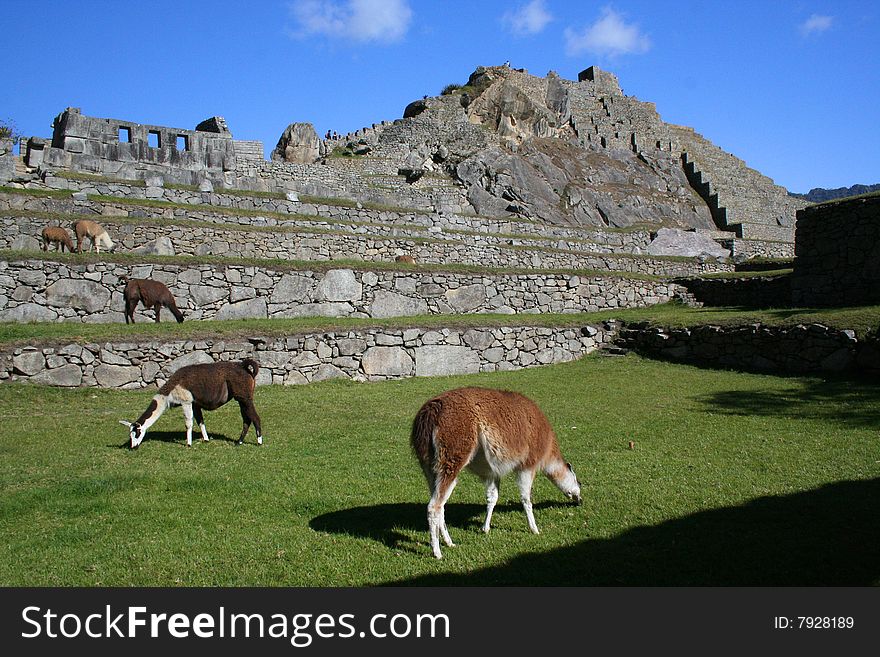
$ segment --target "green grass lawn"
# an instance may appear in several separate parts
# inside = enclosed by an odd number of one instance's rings
[[[205,416],[213,441],[185,447],[181,410],[168,410],[138,450],[127,450],[127,430],[116,421],[136,418],[151,399],[150,391],[63,390],[20,384],[0,384],[0,548],[0,585],[208,585],[333,586],[395,584],[651,585],[880,584],[880,440],[880,390],[870,383],[767,376],[708,370],[641,359],[592,356],[570,364],[505,373],[363,384],[330,382],[299,387],[260,387],[255,398],[267,440],[259,448],[251,431],[244,446],[233,445],[242,423],[235,403]],[[447,508],[447,520],[457,547],[445,548],[442,562],[430,555],[425,510],[428,489],[407,443],[411,419],[425,399],[451,387],[474,384],[520,390],[538,401],[556,428],[564,454],[580,475],[585,505],[571,507],[544,477],[532,491],[540,536],[529,534],[512,477],[504,480],[491,534],[481,534],[484,497],[482,482],[465,472]]]

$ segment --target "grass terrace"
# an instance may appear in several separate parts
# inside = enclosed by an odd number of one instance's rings
[[[308,317],[304,318],[184,322],[180,324],[170,321],[160,323],[141,321],[134,325],[61,322],[55,323],[0,323],[0,345],[43,345],[61,342],[87,343],[120,340],[175,340],[217,338],[277,337],[310,333],[358,331],[376,328],[389,329],[420,328],[481,328],[531,326],[554,328],[580,327],[613,319],[633,323],[646,323],[652,326],[674,328],[708,325],[727,326],[740,326],[760,323],[769,326],[795,326],[801,324],[820,323],[833,328],[854,330],[861,339],[880,328],[880,306],[848,308],[744,310],[740,308],[692,308],[675,302],[642,308],[608,310],[595,313],[498,315],[494,314],[432,315],[383,319]]]
[[[255,395],[266,438],[259,448],[251,432],[244,446],[233,445],[242,424],[235,404],[205,415],[212,442],[185,446],[181,411],[169,409],[136,452],[127,449],[127,431],[116,421],[138,417],[149,401],[150,391],[67,390],[20,384],[0,384],[0,547],[0,586],[198,586],[533,585],[877,585],[878,505],[880,501],[880,389],[870,383],[742,374],[640,359],[591,356],[572,363],[512,372],[362,384],[335,381],[296,387],[262,386]],[[430,555],[426,518],[427,488],[407,441],[413,416],[425,399],[462,384],[521,390],[539,403],[556,429],[564,455],[573,465],[582,483],[584,506],[572,506],[541,476],[532,492],[540,535],[529,534],[513,480],[504,479],[490,535],[481,534],[485,492],[479,479],[465,472],[446,509],[447,522],[457,547],[445,549],[441,562]]]

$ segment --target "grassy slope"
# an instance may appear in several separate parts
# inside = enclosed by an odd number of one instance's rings
[[[62,390],[15,384],[0,385],[0,532],[2,585],[216,585],[525,584],[877,584],[880,443],[877,439],[879,390],[868,384],[730,373],[630,358],[589,357],[574,363],[511,373],[362,384],[332,382],[292,388],[259,388],[256,399],[266,434],[265,446],[231,444],[241,427],[238,409],[231,405],[206,416],[214,441],[185,448],[180,410],[169,410],[135,453],[123,448],[127,433],[116,420],[136,417],[148,403],[148,391]],[[490,536],[479,533],[484,501],[482,485],[471,475],[463,476],[446,513],[457,548],[447,548],[440,563],[430,557],[425,521],[426,486],[408,447],[409,422],[423,400],[461,383],[520,389],[538,401],[557,429],[565,456],[573,462],[583,484],[586,505],[572,508],[543,477],[533,490],[540,536],[528,534],[512,480],[505,480]]]
[[[175,323],[166,316],[166,321],[159,324],[145,320],[146,315],[138,314],[136,325],[67,323],[0,323],[0,345],[34,344],[47,345],[72,342],[83,343],[117,340],[154,340],[195,339],[208,337],[245,338],[252,336],[281,336],[306,333],[356,330],[373,327],[396,328],[419,327],[430,328],[522,326],[577,327],[610,319],[616,319],[634,322],[645,321],[659,326],[678,327],[706,324],[743,325],[758,323],[789,326],[801,323],[819,322],[840,329],[852,329],[862,336],[880,326],[880,306],[834,309],[804,309],[744,310],[737,308],[691,308],[675,303],[670,303],[638,309],[618,309],[592,313],[565,314],[473,315],[438,315],[384,319],[336,318],[317,317],[290,319],[207,321]]]

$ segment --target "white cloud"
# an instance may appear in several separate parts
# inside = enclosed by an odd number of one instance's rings
[[[523,5],[512,11],[506,11],[502,17],[502,22],[514,35],[527,35],[536,34],[540,32],[545,28],[547,24],[553,20],[553,16],[548,12],[544,4],[544,0],[533,0],[527,4]]]
[[[564,32],[566,44],[566,53],[570,56],[574,56],[589,52],[602,56],[614,56],[628,54],[639,54],[647,52],[651,46],[650,39],[640,31],[639,25],[633,23],[627,24],[622,16],[609,7],[605,7],[597,21],[582,31],[566,28]]]
[[[392,43],[401,40],[408,30],[412,16],[412,11],[407,0],[296,0],[290,4],[290,14],[296,21],[299,28],[292,31],[293,36],[301,37],[321,35],[331,38],[348,39],[359,43],[376,42]]]
[[[799,29],[804,38],[814,34],[820,34],[830,29],[834,20],[832,16],[813,14],[799,26]]]

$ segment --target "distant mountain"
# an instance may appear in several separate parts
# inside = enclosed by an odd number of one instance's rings
[[[868,185],[857,184],[847,188],[826,189],[822,188],[813,188],[806,194],[798,194],[789,192],[790,196],[807,200],[814,203],[818,203],[846,197],[861,195],[880,191],[880,184]]]

